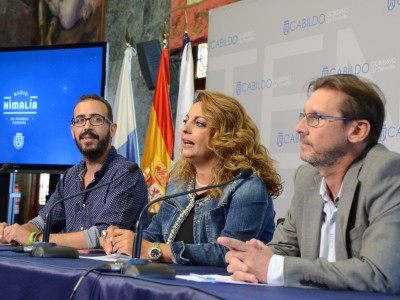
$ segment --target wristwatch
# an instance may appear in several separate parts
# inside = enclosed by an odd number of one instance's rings
[[[154,262],[158,262],[162,255],[161,247],[160,249],[160,243],[156,242],[155,242],[149,252],[150,259]]]

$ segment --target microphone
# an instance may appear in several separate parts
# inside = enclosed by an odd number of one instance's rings
[[[33,246],[17,246],[11,249],[11,251],[19,253],[31,253],[33,248]]]
[[[4,246],[0,248],[0,251],[9,251],[21,253],[31,253],[32,251],[33,246],[11,246],[7,244],[8,245],[1,245]]]
[[[44,241],[35,243],[32,251],[31,256],[37,257],[58,258],[78,258],[79,256],[78,250],[72,247],[62,246],[58,246],[54,243],[50,243],[49,241],[51,222],[52,218],[51,213],[54,207],[59,204],[63,202],[90,192],[96,189],[109,185],[130,173],[132,173],[139,169],[139,166],[135,163],[131,164],[127,170],[112,180],[85,190],[76,194],[60,199],[54,202],[50,207],[46,215],[44,223],[43,240]]]
[[[2,172],[10,170],[12,168],[12,164],[9,162],[7,162],[3,164],[0,168],[0,172]]]
[[[168,278],[172,279],[175,278],[175,271],[167,265],[163,264],[152,264],[145,260],[140,258],[143,230],[141,223],[141,219],[150,206],[158,202],[184,195],[195,193],[206,190],[227,185],[228,184],[239,179],[246,179],[254,173],[251,168],[246,168],[233,178],[222,183],[199,188],[170,195],[167,195],[148,202],[146,206],[142,210],[136,223],[135,228],[133,246],[132,255],[132,259],[121,258],[116,261],[122,266],[122,273],[134,276],[153,278]]]

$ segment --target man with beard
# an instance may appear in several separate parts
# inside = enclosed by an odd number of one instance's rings
[[[400,294],[400,242],[400,155],[390,151],[378,142],[385,118],[384,99],[381,91],[375,84],[352,75],[341,74],[323,77],[311,82],[309,86],[310,97],[304,106],[296,130],[300,136],[301,152],[301,159],[309,164],[298,167],[294,177],[295,183],[294,196],[283,223],[278,226],[271,241],[267,246],[254,238],[246,243],[221,236],[217,241],[230,249],[225,258],[228,264],[227,271],[233,273],[232,279],[293,287],[308,287],[334,289],[345,289]]]
[[[58,183],[55,191],[37,217],[22,225],[14,224],[9,226],[5,223],[0,223],[0,242],[17,243],[23,245],[29,245],[36,241],[42,241],[45,217],[52,204],[56,201],[76,194],[84,190],[109,182],[127,170],[133,163],[118,154],[111,143],[117,129],[117,124],[113,123],[112,109],[109,103],[102,97],[95,95],[83,95],[78,101],[74,109],[74,116],[71,120],[71,132],[76,144],[83,156],[83,161],[69,169]],[[80,249],[89,248],[100,248],[99,239],[101,231],[112,225],[122,227],[133,230],[140,212],[147,203],[147,188],[142,172],[138,170],[110,184],[80,196],[75,197],[55,206],[51,213],[52,217],[50,241],[60,245],[68,246]]]

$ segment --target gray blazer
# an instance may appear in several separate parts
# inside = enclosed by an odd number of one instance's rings
[[[324,258],[319,258],[320,240],[320,233],[323,211],[323,202],[319,194],[321,177],[316,169],[309,165],[300,166],[295,175],[295,190],[291,205],[286,215],[284,223],[278,226],[272,240],[269,245],[276,254],[287,256],[284,260],[284,286],[297,287],[307,286],[334,289],[346,289],[381,292],[400,294],[400,154],[388,151],[383,145],[379,144],[370,149],[365,158],[353,163],[347,172],[343,182],[336,219],[336,262],[330,263]]]

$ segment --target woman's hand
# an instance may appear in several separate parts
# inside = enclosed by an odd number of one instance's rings
[[[172,259],[169,245],[164,243],[160,243],[160,247],[162,252],[162,255],[160,259],[160,262],[165,263],[172,263],[173,261]],[[149,260],[151,259],[149,253],[151,248],[153,247],[154,243],[143,239],[142,241],[141,254],[141,258],[144,259]]]

